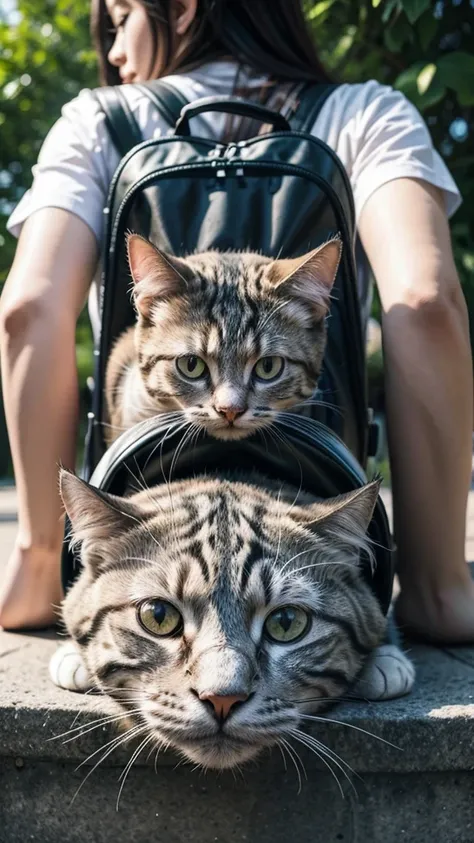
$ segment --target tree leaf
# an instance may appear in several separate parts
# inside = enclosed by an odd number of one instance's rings
[[[414,24],[431,5],[431,0],[401,0],[403,8],[410,23]]]
[[[310,11],[308,15],[309,20],[314,20],[320,17],[329,10],[336,0],[321,0],[321,2],[316,3],[314,7]]]
[[[474,55],[461,51],[455,51],[441,56],[437,63],[439,74],[443,84],[457,93],[459,102],[463,105],[469,105],[474,104]]]
[[[387,23],[389,20],[393,10],[398,4],[399,0],[385,0],[384,6],[382,14],[382,22]]]
[[[419,95],[424,95],[429,88],[435,75],[437,71],[437,67],[434,63],[430,63],[423,68],[418,75],[417,80],[417,87]]]
[[[432,41],[437,31],[439,22],[434,16],[432,10],[427,10],[418,21],[417,28],[419,41],[423,52],[426,52]]]
[[[441,81],[439,73],[434,74],[428,89],[424,93],[420,93],[418,86],[418,78],[426,66],[423,62],[417,62],[399,75],[395,81],[394,86],[406,95],[421,112],[431,107],[441,100],[444,96],[446,91],[446,86]]]
[[[384,36],[384,41],[388,49],[394,53],[398,53],[407,42],[411,42],[413,39],[413,30],[404,16],[399,16],[393,23],[393,24],[385,29]]]

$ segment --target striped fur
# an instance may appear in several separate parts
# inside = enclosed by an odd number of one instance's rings
[[[127,498],[116,498],[96,491],[72,475],[62,471],[62,496],[73,526],[74,539],[81,547],[83,570],[62,604],[64,621],[93,683],[117,702],[122,710],[140,709],[130,716],[157,745],[171,745],[186,757],[206,767],[229,768],[251,758],[298,726],[301,713],[324,711],[333,699],[347,693],[384,637],[386,623],[376,598],[361,576],[358,562],[361,550],[369,551],[365,535],[378,492],[378,482],[324,504],[288,488],[275,489],[263,478],[231,479],[199,478],[151,488]],[[270,612],[285,605],[306,610],[310,623],[301,638],[293,643],[273,643],[263,631]],[[139,621],[140,606],[151,598],[169,601],[183,617],[183,627],[166,639],[147,631]],[[203,697],[207,693],[219,696],[246,695],[223,722]]]
[[[309,254],[293,260],[274,260],[255,253],[209,252],[178,259],[160,252],[142,238],[131,234],[128,243],[138,318],[136,327],[129,329],[118,340],[110,355],[106,378],[106,397],[108,412],[107,438],[110,443],[125,429],[153,415],[172,412],[181,413],[184,420],[220,439],[240,439],[271,423],[277,413],[299,405],[312,397],[316,388],[321,368],[326,338],[325,318],[329,305],[330,293],[340,260],[341,242],[337,237]],[[284,362],[281,374],[268,382],[255,377],[256,362],[267,357],[281,357]],[[177,365],[178,358],[193,354],[206,363],[206,375],[194,380],[184,377]],[[219,410],[222,406],[239,409],[238,417],[230,420]]]

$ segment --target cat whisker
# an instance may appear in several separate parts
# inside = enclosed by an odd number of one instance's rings
[[[172,436],[177,434],[190,423],[185,420],[183,423],[183,415],[180,411],[178,420],[166,430],[164,434],[148,456],[144,466],[145,471],[150,461],[155,453],[159,449],[160,468],[163,479],[169,498],[171,513],[171,520],[175,545],[178,546],[178,538],[176,533],[175,512],[170,480],[166,476],[163,463],[163,450],[166,440]]]
[[[346,775],[345,771],[343,767],[348,769],[352,775],[362,781],[360,775],[340,756],[332,749],[324,744],[313,736],[298,729],[295,729],[294,732],[303,737],[311,744],[324,754],[327,754],[330,759],[339,766],[338,762],[344,766],[340,768],[344,775]],[[353,785],[349,778],[349,780],[352,787]]]
[[[301,792],[302,788],[302,781],[300,769],[300,765],[306,780],[307,780],[307,774],[303,762],[298,753],[290,743],[285,738],[281,737],[277,739],[279,744],[286,749],[287,753],[295,768],[298,780],[298,796]]]
[[[148,499],[153,505],[158,507],[162,513],[165,511],[159,500],[152,495],[151,491],[147,485],[143,474],[135,457],[135,462],[138,472],[141,477],[141,482],[133,473],[129,465],[126,463],[124,464],[132,477],[138,485],[140,490],[146,493]]]
[[[328,695],[314,697],[301,699],[284,699],[283,702],[296,705],[299,704],[301,705],[310,703],[329,702],[354,702],[354,697],[349,696],[345,697],[336,697]],[[297,716],[301,716],[300,714]]]
[[[171,482],[174,469],[185,446],[191,437],[193,433],[193,424],[188,422],[188,427],[185,431],[182,438],[175,451],[173,457],[170,468],[169,478]]]
[[[282,528],[282,518],[280,514],[279,523],[279,531],[277,548],[276,555],[274,562],[275,566],[279,556],[281,546]],[[278,493],[277,504],[279,505],[281,497],[282,489],[283,486],[281,486]]]
[[[327,759],[328,757],[339,767],[341,766],[330,756],[328,756],[323,752],[321,747],[317,747],[308,742],[301,737],[304,733],[299,733],[298,730],[287,730],[287,733],[291,735],[293,739],[297,741],[308,749],[319,758],[328,769],[336,782],[342,798],[345,799],[344,791],[337,775]],[[346,771],[341,768],[343,773],[349,781],[354,790],[356,797],[358,796],[354,786],[346,772]]]
[[[325,752],[321,746],[317,746],[306,740],[307,736],[297,730],[287,730],[287,733],[317,756],[325,765],[330,772],[337,784],[343,800],[345,797],[344,791],[336,773],[327,759],[330,758],[333,763],[338,767],[349,782],[357,797],[357,792],[349,776],[342,766],[333,758],[329,754]]]
[[[70,804],[73,804],[83,786],[88,779],[102,762],[116,749],[122,744],[125,743],[133,737],[137,737],[141,733],[148,727],[144,726],[138,726],[129,730],[123,735],[121,735],[112,742],[108,743],[92,754],[79,765],[76,770],[80,769],[87,761],[99,752],[107,747],[109,747],[102,757],[96,763],[88,773],[80,784],[73,797]]]
[[[145,737],[133,754],[120,776],[118,780],[123,779],[120,786],[116,803],[116,810],[118,813],[120,799],[125,783],[127,777],[133,765],[147,744],[155,740],[153,733]]]
[[[298,414],[298,408],[315,406],[324,408],[324,409],[328,408],[342,416],[343,413],[340,407],[330,402],[323,400],[325,399],[320,400],[312,398],[308,398],[294,405],[292,410],[281,411],[281,415],[289,416],[294,418],[295,415],[301,418],[306,418]]]
[[[311,547],[299,552],[286,561],[284,565],[280,569],[280,574],[282,574],[291,562],[303,555],[309,553],[315,553],[315,548]],[[297,571],[303,570],[300,567]],[[295,571],[291,572],[292,574],[297,573]],[[312,567],[311,565],[307,567]]]
[[[115,719],[117,715],[113,714],[106,714],[97,720],[88,721],[87,723],[82,723],[77,726],[72,725],[66,732],[62,732],[58,735],[54,735],[50,738],[46,738],[46,742],[53,741],[57,741],[61,738],[64,738],[70,735],[74,732],[78,731],[90,726],[100,726]],[[84,712],[80,712],[74,717],[73,724],[77,719]]]
[[[258,340],[265,329],[269,321],[284,307],[288,305],[288,300],[284,300],[277,303],[265,316],[261,322],[257,324],[255,335]]]
[[[285,772],[287,772],[287,766],[286,757],[284,753],[284,750],[279,740],[277,738],[277,745],[281,754],[283,761]]]
[[[137,485],[137,491],[141,491],[149,493],[150,491],[146,484],[144,477],[138,465],[136,458],[135,459],[135,464],[139,473],[139,477],[136,476],[126,461],[125,466],[130,475]],[[148,496],[151,502],[155,503],[159,506],[159,502],[154,500],[150,493]]]
[[[180,432],[188,427],[189,423],[183,412],[180,412],[179,417],[167,424],[167,428],[163,431],[159,441],[147,460],[145,464],[145,469],[147,466],[149,461],[156,451],[159,447],[163,451],[164,444],[171,438],[177,436]]]
[[[107,716],[98,720],[76,726],[65,732],[59,735],[54,736],[48,739],[48,741],[57,740],[63,737],[68,738],[62,742],[66,744],[105,725],[108,725],[119,721],[135,713],[139,713],[141,709],[136,709],[132,711],[120,714]],[[70,737],[66,737],[74,732],[77,733]]]
[[[127,430],[130,428],[126,426],[120,426],[109,423],[103,421],[99,423],[102,428],[107,428],[113,430],[117,430],[122,432]]]
[[[304,714],[299,714],[299,717],[303,719],[310,720],[323,723],[327,722],[351,728],[394,748],[400,751],[404,751],[399,747],[387,740],[353,724],[342,721],[329,718],[325,716],[321,716]]]
[[[200,424],[195,423],[195,431],[193,437],[191,441],[191,445],[193,448],[196,446],[200,436],[203,433],[204,429]]]
[[[144,724],[134,724],[122,734],[117,735],[95,750],[76,767],[74,771],[77,771],[87,764],[88,762],[102,751],[111,748],[110,753],[115,748],[143,731],[147,728]],[[98,763],[100,763],[103,759],[102,757]],[[107,755],[110,754],[108,750]]]
[[[284,432],[283,432],[275,425],[269,428],[269,432],[275,437],[275,441],[279,441],[283,443],[284,447],[290,451],[295,459],[299,469],[300,477],[298,491],[295,500],[296,501],[299,495],[303,485],[303,472],[300,460],[296,451]],[[288,511],[290,512],[294,504],[293,502]]]
[[[177,547],[179,546],[179,542],[176,525],[176,518],[171,484],[170,479],[167,478],[165,474],[163,462],[163,448],[166,437],[161,440],[160,455],[160,467],[162,475],[167,491],[170,504],[172,518],[171,518],[174,542]],[[181,429],[185,428],[188,422],[184,423],[174,433],[178,433]]]
[[[165,477],[163,462],[162,463],[164,443],[173,436],[176,436],[181,430],[186,429],[189,423],[185,420],[181,414],[179,419],[172,425],[170,425],[151,452],[148,456],[144,466],[145,470],[157,450],[160,449],[160,465],[164,482],[168,484],[168,478]]]
[[[127,557],[123,557],[120,561],[142,562],[149,563],[153,564],[153,560],[149,558],[144,557],[126,556]]]
[[[297,568],[290,572],[288,572],[288,576],[298,574],[302,571],[307,570],[318,567],[337,566],[341,566],[353,569],[353,564],[349,562],[342,562],[335,560],[326,560],[328,561],[319,562]]]

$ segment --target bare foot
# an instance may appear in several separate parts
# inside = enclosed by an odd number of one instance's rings
[[[467,575],[460,582],[433,589],[427,583],[418,589],[405,587],[395,602],[395,616],[401,632],[434,644],[463,644],[474,643],[474,582],[470,576],[470,569],[466,566]]]
[[[7,630],[15,630],[29,628],[42,628],[50,626],[59,620],[59,605],[63,597],[60,573],[60,560],[57,552],[37,548],[25,550],[16,546],[9,559],[3,581],[0,586],[0,626]]]

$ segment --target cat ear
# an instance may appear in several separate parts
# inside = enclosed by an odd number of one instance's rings
[[[144,317],[150,318],[154,304],[157,300],[170,298],[181,295],[185,291],[187,282],[190,277],[190,271],[185,262],[156,248],[151,242],[136,234],[127,234],[127,250],[130,269],[135,286],[134,291],[135,302],[138,310]]]
[[[126,499],[120,498],[98,490],[65,469],[60,470],[60,492],[72,529],[72,544],[84,543],[90,547],[99,549],[100,545],[109,544],[111,540],[127,531],[140,520],[139,515],[134,506]]]
[[[328,312],[331,292],[338,268],[342,251],[342,241],[336,237],[311,252],[298,258],[277,260],[270,265],[269,276],[272,285],[277,288],[278,292],[286,296],[298,298],[308,304],[318,319],[324,318]]]
[[[343,545],[355,549],[366,549],[366,535],[380,491],[381,479],[377,478],[371,482],[353,491],[322,501],[305,506],[295,507],[292,511],[292,517],[300,523],[308,527],[317,534],[325,536],[339,546]]]

